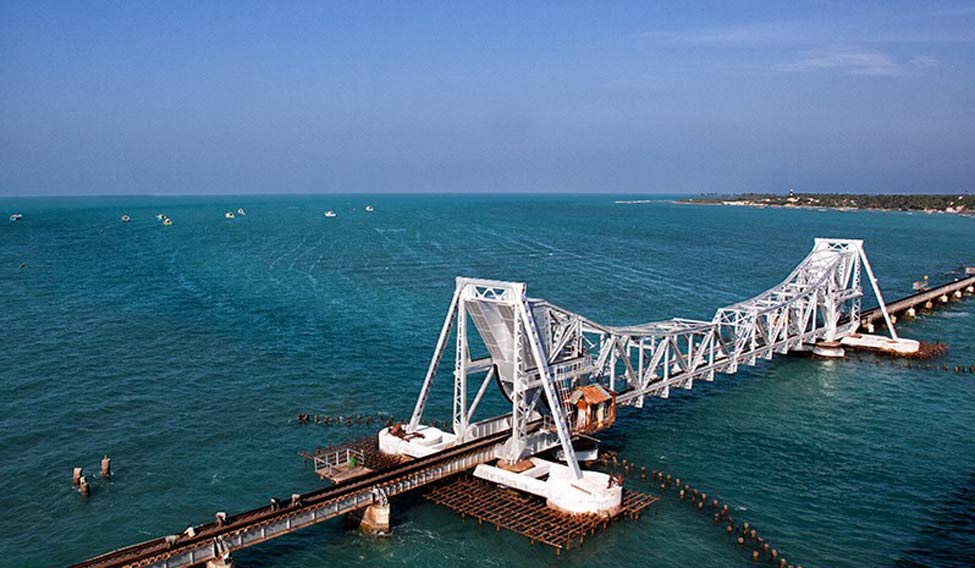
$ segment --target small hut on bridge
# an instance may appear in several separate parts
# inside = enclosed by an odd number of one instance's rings
[[[598,384],[590,384],[574,390],[568,400],[576,408],[575,423],[575,431],[582,433],[590,433],[607,428],[615,422],[615,412],[616,398],[615,394]]]

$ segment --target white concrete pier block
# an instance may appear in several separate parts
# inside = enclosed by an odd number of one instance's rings
[[[229,554],[224,557],[210,560],[205,563],[205,568],[233,568],[234,564],[232,557]]]
[[[378,435],[379,448],[382,453],[386,454],[406,456],[417,458],[425,457],[438,452],[453,444],[457,436],[434,427],[420,424],[415,432],[408,432],[403,436],[397,436],[390,432],[390,428],[383,428]]]
[[[619,512],[622,500],[622,487],[610,482],[609,474],[583,470],[583,479],[575,479],[570,468],[562,464],[536,458],[531,458],[534,467],[521,472],[515,472],[484,464],[480,465],[475,469],[474,476],[508,487],[545,498],[549,507],[573,514],[596,514],[611,517]]]
[[[390,504],[387,502],[383,504],[373,504],[368,506],[363,510],[362,519],[359,525],[361,530],[367,533],[377,535],[386,535],[390,533]]]
[[[609,475],[604,473],[592,471],[583,471],[583,478],[579,480],[575,479],[568,467],[552,469],[547,484],[549,486],[547,503],[549,507],[575,514],[593,513],[611,517],[616,515],[620,510],[622,498],[622,487],[610,483]]]
[[[899,338],[895,340],[889,337],[865,334],[855,334],[844,337],[839,344],[855,349],[864,349],[878,351],[882,351],[899,354],[909,354],[918,353],[921,344],[916,340],[904,338]]]
[[[824,342],[826,341],[817,343],[813,350],[813,355],[825,358],[843,358],[845,355],[845,351],[839,342]]]

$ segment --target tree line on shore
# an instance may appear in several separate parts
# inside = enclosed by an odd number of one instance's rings
[[[975,211],[975,198],[968,194],[869,194],[791,193],[787,195],[762,193],[745,193],[729,195],[707,194],[683,200],[687,202],[702,203],[717,203],[734,202],[744,204],[794,206],[806,206],[917,211],[929,210],[966,212]]]

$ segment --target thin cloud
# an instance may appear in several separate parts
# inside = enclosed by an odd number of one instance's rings
[[[975,15],[975,5],[967,5],[950,8],[947,8],[934,11],[932,14],[938,16],[954,17],[963,16],[970,16]]]
[[[917,55],[908,62],[912,66],[919,69],[928,69],[938,67],[942,64],[941,60],[936,58],[924,55]]]
[[[637,34],[633,37],[682,45],[704,47],[736,47],[840,44],[854,42],[858,44],[901,43],[975,43],[975,29],[946,25],[924,25],[906,19],[901,26],[890,27],[885,24],[862,22],[776,21],[735,24],[720,26],[648,31]]]
[[[780,21],[778,22],[766,22],[674,30],[651,30],[637,35],[642,38],[660,40],[674,43],[705,46],[735,46],[803,43],[820,39],[826,30],[807,22],[794,22]]]
[[[898,62],[888,55],[877,51],[849,48],[828,48],[802,51],[793,61],[777,66],[778,70],[789,72],[803,72],[834,71],[849,75],[862,76],[900,76],[904,74],[904,69]]]

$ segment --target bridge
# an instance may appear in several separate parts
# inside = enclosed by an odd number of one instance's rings
[[[674,319],[629,326],[607,326],[543,300],[529,298],[523,283],[457,278],[456,288],[407,430],[417,431],[452,328],[456,327],[452,432],[444,446],[476,438],[481,434],[472,418],[491,381],[496,379],[512,406],[510,417],[512,435],[499,450],[497,457],[512,464],[558,445],[575,479],[583,478],[572,444],[574,410],[568,399],[579,386],[596,383],[615,395],[617,404],[642,407],[647,397],[668,397],[672,388],[690,389],[696,380],[712,381],[716,373],[736,373],[740,365],[749,365],[792,350],[812,350],[818,341],[834,342],[858,330],[865,277],[895,342],[898,338],[860,239],[816,239],[812,250],[782,283],[753,298],[718,309],[711,320]],[[527,423],[543,416],[550,426],[528,434]],[[468,403],[471,380],[480,381],[473,399]],[[472,345],[488,352],[472,359]],[[470,318],[477,336],[471,336]]]
[[[185,532],[112,551],[76,565],[85,568],[133,566],[171,568],[203,564],[213,567],[229,565],[231,553],[353,511],[388,522],[388,499],[471,469],[477,477],[544,497],[549,506],[564,512],[614,516],[620,511],[621,490],[605,474],[581,469],[575,446],[581,436],[611,426],[617,406],[643,407],[648,397],[668,397],[673,388],[690,389],[697,380],[712,381],[717,373],[735,373],[741,367],[791,351],[811,351],[856,336],[860,326],[884,319],[894,350],[911,350],[911,341],[899,339],[860,239],[816,239],[812,250],[780,284],[752,298],[717,309],[711,320],[674,319],[629,326],[607,326],[541,299],[530,298],[523,283],[459,277],[409,423],[385,428],[377,436],[381,451],[401,456],[402,462],[328,487],[230,517],[218,513],[214,522],[188,528]],[[452,336],[454,340],[452,422],[442,430],[423,422],[424,412]],[[493,382],[511,405],[511,414],[478,419],[477,410]],[[873,310],[861,311],[864,279],[878,304]],[[972,281],[950,284],[942,293],[972,293]],[[549,449],[558,451],[559,463],[538,457]],[[916,305],[907,297],[898,306]]]

